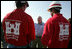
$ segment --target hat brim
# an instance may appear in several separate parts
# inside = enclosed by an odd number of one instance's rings
[[[62,9],[62,7],[60,6],[53,6],[49,8],[48,11],[49,13],[50,11],[50,9],[53,8],[58,8]]]

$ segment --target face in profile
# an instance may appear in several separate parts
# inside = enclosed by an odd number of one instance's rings
[[[53,11],[54,13],[53,9],[50,9],[50,13],[53,18]]]
[[[51,11],[51,15],[53,18],[53,13]]]

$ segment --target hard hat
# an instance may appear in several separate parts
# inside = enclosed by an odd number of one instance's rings
[[[15,3],[27,4],[27,7],[29,7],[29,5],[27,1],[15,1]]]
[[[61,9],[62,8],[60,2],[58,1],[53,1],[49,6],[49,7],[48,11],[50,11],[51,8],[58,7]]]

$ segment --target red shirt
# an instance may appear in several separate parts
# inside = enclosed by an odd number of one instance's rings
[[[3,35],[5,35],[5,39],[7,43],[12,44],[16,46],[25,46],[31,42],[31,41],[35,39],[35,29],[33,20],[30,15],[26,14],[22,9],[15,9],[14,11],[8,14],[7,15],[3,20],[3,29],[5,34]]]
[[[56,14],[46,22],[44,28],[43,34],[41,40],[43,45],[49,46],[47,47],[49,48],[67,48],[68,46],[70,36],[71,30],[71,26],[67,20],[61,15],[63,14]]]

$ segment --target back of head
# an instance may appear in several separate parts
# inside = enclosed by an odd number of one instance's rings
[[[16,5],[17,8],[21,8],[22,6],[27,5],[28,8],[29,6],[29,5],[27,1],[15,1]]]
[[[50,9],[50,11],[53,9],[54,9],[55,14],[56,13],[60,13],[60,8],[58,7],[57,7]]]

